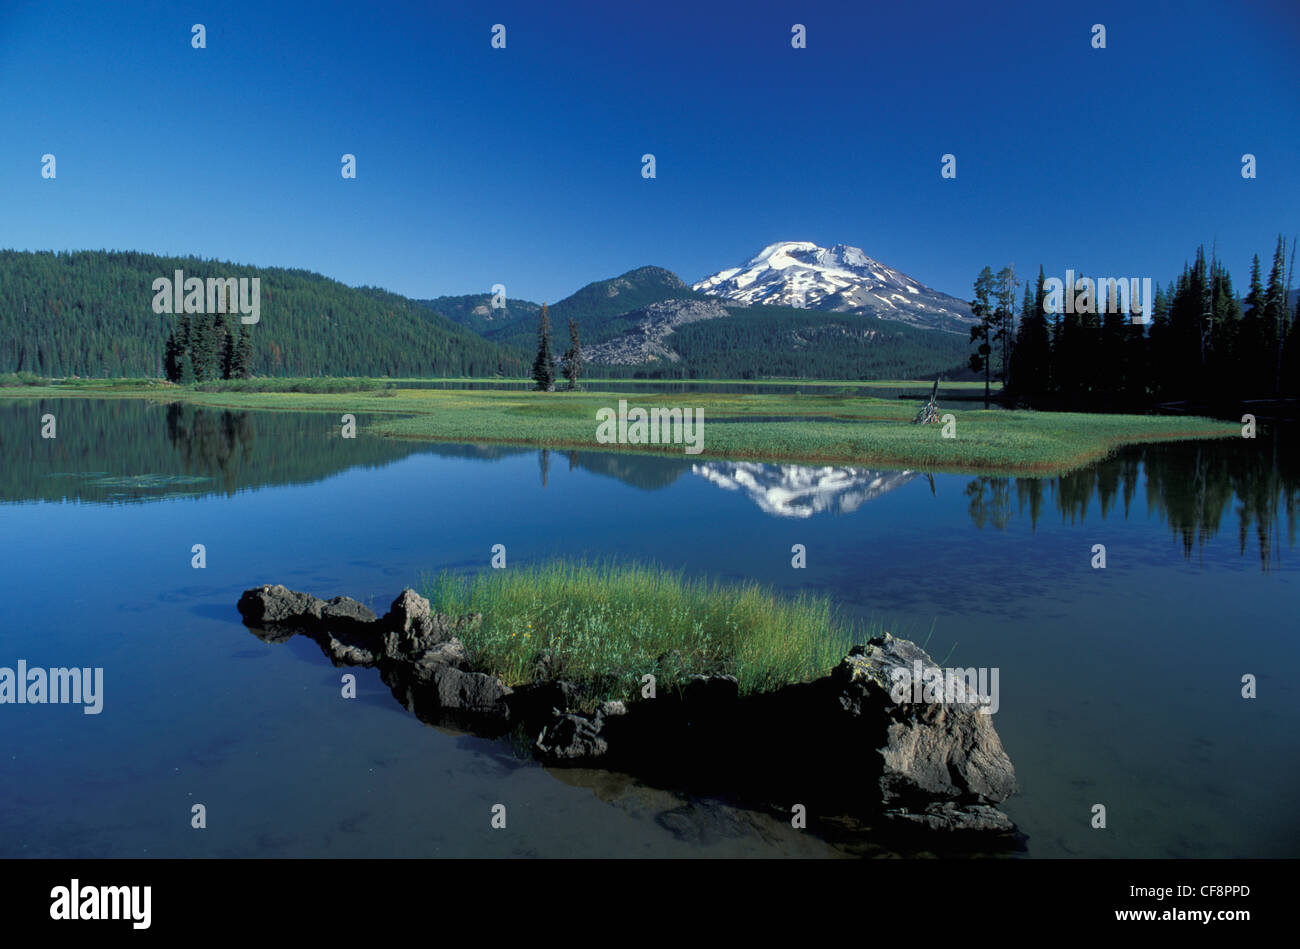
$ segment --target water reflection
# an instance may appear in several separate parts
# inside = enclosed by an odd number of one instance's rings
[[[1064,524],[1081,525],[1091,517],[1106,519],[1157,515],[1169,528],[1187,559],[1234,523],[1239,554],[1253,553],[1268,572],[1295,543],[1300,495],[1300,461],[1290,431],[1250,441],[1239,439],[1143,445],[1121,449],[1108,459],[1056,477],[958,477],[860,467],[692,461],[678,457],[488,445],[440,445],[370,437],[342,439],[335,418],[327,414],[235,411],[131,400],[57,399],[0,403],[0,448],[6,461],[0,474],[0,500],[121,503],[175,496],[226,495],[261,486],[312,483],[355,467],[379,467],[419,453],[494,463],[535,451],[543,488],[560,473],[580,470],[645,491],[661,491],[685,479],[699,479],[728,493],[744,497],[767,516],[794,519],[852,515],[924,475],[931,485],[962,485],[973,525],[1003,531],[1019,519],[1036,528],[1045,512],[1054,508]],[[39,420],[46,412],[57,416],[58,438],[41,439]]]
[[[163,497],[225,494],[270,485],[311,483],[352,467],[377,467],[423,450],[419,444],[372,438],[342,439],[335,417],[317,413],[252,412],[202,408],[177,403],[157,404],[140,400],[51,399],[0,403],[0,450],[5,460],[0,476],[0,501],[72,501],[109,504],[146,501]],[[39,420],[47,413],[56,417],[57,438],[42,439]]]
[[[816,467],[751,463],[715,462],[691,465],[692,473],[725,490],[737,491],[746,496],[765,513],[775,516],[805,518],[821,513],[847,514],[855,511],[867,502],[905,485],[920,475],[912,471],[885,471],[861,468],[826,466]]]
[[[1093,514],[1104,521],[1114,516],[1129,519],[1138,491],[1144,487],[1147,512],[1157,514],[1169,527],[1186,559],[1218,535],[1231,511],[1236,520],[1238,551],[1244,557],[1250,547],[1258,556],[1265,573],[1295,544],[1300,503],[1300,465],[1294,452],[1283,451],[1280,436],[1263,445],[1244,448],[1235,440],[1155,444],[1125,448],[1106,460],[1054,478],[978,477],[970,480],[965,487],[971,520],[979,528],[1005,529],[1015,518],[1026,518],[1035,529],[1043,514],[1045,498],[1049,495],[1063,523],[1082,524]]]

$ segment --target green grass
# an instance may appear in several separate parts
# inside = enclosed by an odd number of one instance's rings
[[[742,694],[761,692],[824,675],[844,657],[855,640],[852,628],[834,617],[829,598],[804,595],[790,600],[754,583],[725,585],[686,578],[681,573],[646,565],[612,565],[554,561],[542,565],[494,570],[468,578],[445,573],[423,580],[423,592],[435,611],[453,615],[480,612],[484,619],[478,628],[462,635],[475,668],[500,676],[511,687],[532,683],[540,658],[549,656],[545,680],[562,679],[588,687],[591,701],[639,697],[644,674],[655,674],[657,691],[676,689],[691,674],[735,674]]]
[[[361,377],[286,378],[273,377],[260,377],[248,379],[233,379],[198,383],[192,386],[194,391],[206,393],[283,393],[288,392],[326,394],[336,393],[369,392],[377,394],[393,387],[393,382],[373,378]]]
[[[611,450],[668,455],[693,461],[719,459],[861,466],[991,474],[1058,474],[1103,458],[1121,445],[1157,441],[1240,436],[1239,424],[1182,416],[1149,416],[968,409],[949,409],[955,420],[955,438],[943,438],[941,425],[918,426],[909,424],[921,402],[863,397],[842,392],[736,393],[623,393],[594,391],[543,393],[527,391],[435,389],[364,389],[346,392],[203,390],[166,384],[127,386],[111,380],[83,380],[75,386],[29,386],[0,390],[0,398],[86,396],[159,398],[233,409],[313,411],[356,414],[366,432],[383,436],[457,443],[519,444],[562,450]],[[616,407],[621,398],[632,406],[702,408],[705,420],[702,454],[685,456],[682,445],[603,445],[596,441],[596,410]],[[745,421],[770,417],[792,418],[788,421]],[[821,421],[818,417],[846,420],[852,423]]]

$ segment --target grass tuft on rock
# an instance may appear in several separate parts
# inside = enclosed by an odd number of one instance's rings
[[[787,598],[754,583],[723,585],[651,565],[611,565],[583,562],[556,561],[538,565],[491,570],[471,577],[444,572],[421,583],[434,611],[455,615],[478,612],[484,617],[480,626],[463,637],[476,669],[498,675],[511,687],[560,678],[586,687],[594,699],[629,699],[640,696],[644,674],[656,675],[656,691],[676,690],[692,674],[736,675],[742,695],[760,692],[827,674],[844,656],[854,642],[853,628],[836,617],[829,598],[809,595]]]

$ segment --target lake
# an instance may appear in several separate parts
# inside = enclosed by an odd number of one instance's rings
[[[421,724],[395,701],[374,670],[338,670],[305,638],[268,646],[244,629],[234,605],[244,588],[275,581],[320,596],[351,595],[382,613],[401,589],[438,570],[486,571],[494,544],[505,544],[510,566],[557,557],[651,561],[719,580],[755,579],[785,591],[827,593],[851,619],[918,640],[942,665],[1000,669],[999,732],[1022,787],[1003,807],[1027,837],[1022,857],[1300,857],[1300,701],[1289,671],[1298,664],[1300,465],[1290,437],[1139,446],[1062,477],[1035,479],[707,461],[681,457],[426,444],[365,437],[343,440],[333,415],[220,411],[125,400],[0,401],[0,550],[4,612],[0,665],[104,667],[103,713],[90,716],[74,705],[0,705],[0,855],[67,857],[196,856],[852,856],[878,853],[873,840],[806,829],[720,801],[684,797],[611,772],[541,768],[510,745]],[[507,804],[508,829],[490,829],[490,808]],[[340,697],[345,671],[358,675],[358,698]],[[40,438],[40,416],[56,415],[57,438]],[[806,546],[807,568],[791,568],[792,544]],[[207,829],[190,827],[193,804],[206,807]],[[1256,676],[1258,698],[1242,698],[1242,676]],[[1106,806],[1107,828],[1091,827],[1093,805]],[[206,567],[191,567],[193,545],[205,545]],[[1105,545],[1106,568],[1092,567],[1096,544]]]

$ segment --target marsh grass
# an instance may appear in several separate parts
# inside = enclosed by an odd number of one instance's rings
[[[841,660],[855,641],[852,627],[835,616],[829,598],[804,595],[788,599],[754,583],[722,585],[655,566],[555,561],[537,565],[464,576],[446,572],[422,580],[423,591],[435,611],[455,615],[478,612],[484,617],[479,628],[462,636],[477,669],[498,675],[510,686],[561,678],[587,687],[594,702],[606,698],[628,699],[640,694],[644,674],[656,675],[656,691],[677,690],[691,674],[735,674],[742,694],[761,692],[824,675]]]
[[[214,393],[234,392],[239,393],[281,393],[285,392],[319,394],[365,392],[383,396],[392,394],[393,383],[381,379],[361,377],[339,377],[307,378],[255,377],[247,379],[216,380],[194,384],[192,388],[197,392]]]

